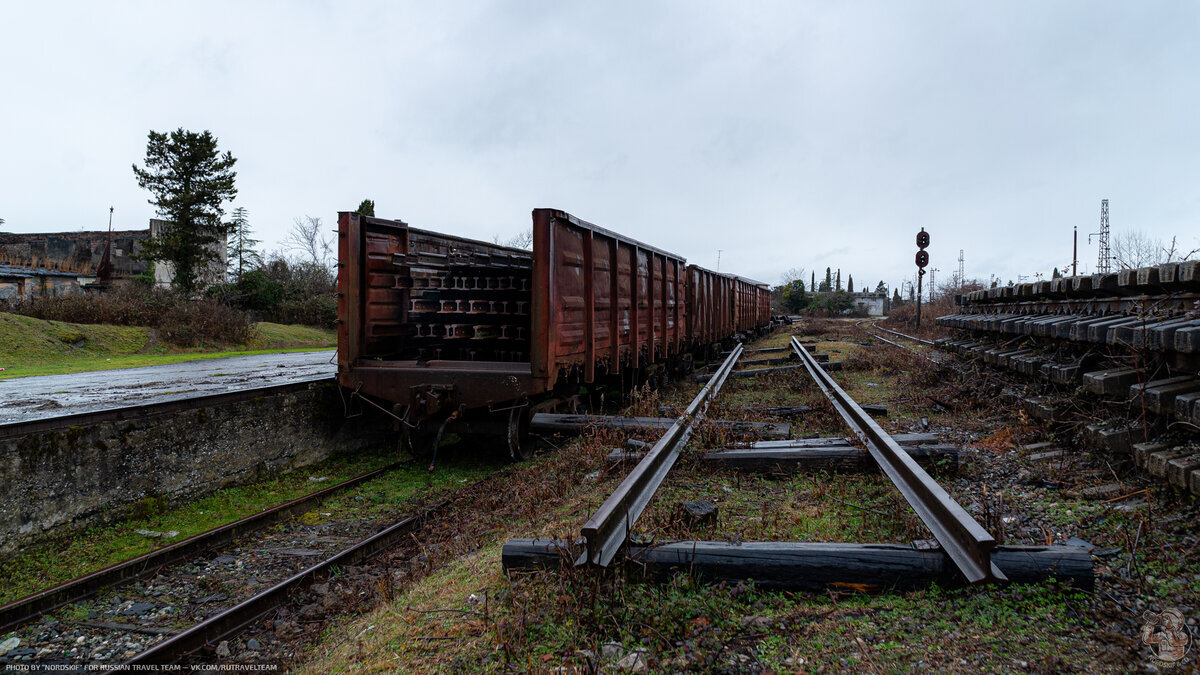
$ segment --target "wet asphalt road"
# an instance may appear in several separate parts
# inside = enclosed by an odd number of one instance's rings
[[[314,352],[299,352],[201,360],[168,365],[0,380],[0,424],[15,422],[221,393],[247,388],[275,385],[335,375],[334,350]]]

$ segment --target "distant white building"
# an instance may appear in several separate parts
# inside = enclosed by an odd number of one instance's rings
[[[887,313],[890,304],[889,299],[886,293],[855,293],[852,299],[856,311],[864,312],[869,316],[883,316]]]
[[[226,240],[220,236],[212,246],[218,257],[205,268],[197,271],[197,288],[202,290],[212,285],[224,283],[226,279],[227,259]],[[173,283],[175,275],[173,263],[166,261],[156,260],[154,269],[156,285],[160,287],[170,287]],[[157,237],[163,228],[171,222],[159,219],[150,219],[150,237]]]

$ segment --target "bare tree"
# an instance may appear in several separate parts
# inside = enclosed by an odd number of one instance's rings
[[[322,266],[328,266],[332,253],[333,238],[331,234],[323,234],[321,230],[321,219],[317,217],[306,216],[302,218],[295,218],[293,225],[283,243],[285,250],[298,252],[305,261]]]
[[[1200,252],[1200,248],[1194,248],[1187,252],[1183,252],[1177,248],[1177,237],[1173,236],[1169,247],[1163,248],[1164,259],[1164,263],[1188,261],[1193,255]]]
[[[1159,264],[1166,261],[1161,260],[1162,241],[1151,238],[1140,230],[1123,230],[1116,235],[1112,248],[1112,258],[1118,269],[1137,268]]]
[[[1137,268],[1187,260],[1197,253],[1200,249],[1194,249],[1185,252],[1178,248],[1177,237],[1172,237],[1169,245],[1164,245],[1163,240],[1153,239],[1140,230],[1121,231],[1116,237],[1112,249],[1113,261],[1119,269]]]
[[[493,243],[503,246],[528,250],[532,249],[533,240],[532,235],[532,230],[527,230],[505,241],[501,241],[500,236],[496,234],[493,238]]]
[[[789,286],[793,281],[802,280],[806,272],[805,268],[801,267],[792,267],[781,275],[781,281],[780,286]]]

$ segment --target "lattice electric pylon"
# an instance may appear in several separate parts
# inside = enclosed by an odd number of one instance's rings
[[[1102,199],[1101,222],[1099,236],[1098,271],[1101,273],[1111,273],[1111,267],[1110,233],[1109,210],[1109,199]]]

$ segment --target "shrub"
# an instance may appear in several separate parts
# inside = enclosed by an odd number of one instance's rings
[[[245,342],[251,335],[251,324],[247,313],[212,299],[195,300],[173,291],[150,287],[137,282],[120,284],[106,292],[87,292],[49,296],[36,296],[23,301],[6,303],[4,310],[32,317],[69,323],[144,326],[158,329],[162,340],[179,346],[194,346],[205,343],[234,344]]]
[[[220,287],[218,295],[234,306],[253,311],[264,320],[285,324],[300,324],[329,328],[335,325],[337,308],[335,292],[336,278],[328,268],[314,263],[290,261],[274,256],[257,269],[244,275],[238,283]]]
[[[208,295],[232,306],[257,312],[273,312],[285,296],[285,287],[279,282],[271,279],[261,270],[253,270],[245,273],[237,283],[215,285],[208,290]]]

